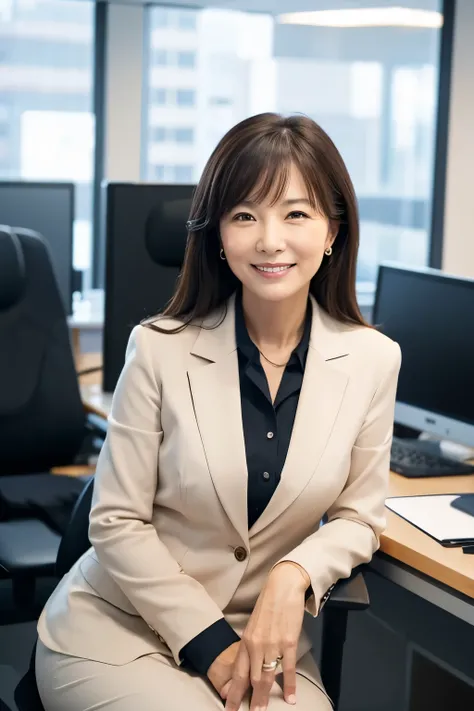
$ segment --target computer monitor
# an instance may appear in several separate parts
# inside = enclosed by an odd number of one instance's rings
[[[373,322],[381,331],[400,344],[402,352],[402,364],[399,379],[394,422],[472,447],[474,440],[474,280],[447,275],[437,270],[427,269],[411,269],[382,264],[379,271]]]
[[[145,318],[160,312],[172,297],[183,259],[187,235],[186,224],[189,214],[195,185],[179,185],[124,183],[111,183],[106,186],[105,314],[103,340],[103,389],[107,392],[113,392],[123,366],[127,342],[132,328]]]
[[[12,182],[0,181],[0,224],[31,229],[41,234],[49,246],[53,267],[67,315],[72,313],[72,279],[74,200],[74,185],[70,183],[49,183],[21,181]]]

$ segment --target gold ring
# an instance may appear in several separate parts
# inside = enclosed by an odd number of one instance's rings
[[[278,656],[274,661],[268,663],[264,662],[262,665],[262,670],[268,672],[270,672],[275,671],[279,663],[282,659],[283,658],[282,656]]]
[[[264,662],[262,665],[262,670],[266,672],[270,672],[275,671],[278,665],[278,661],[276,659],[275,661],[267,663]]]

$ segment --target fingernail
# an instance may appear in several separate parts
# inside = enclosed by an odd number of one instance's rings
[[[296,696],[293,694],[291,694],[288,698],[288,703],[292,705],[295,705],[296,703]]]

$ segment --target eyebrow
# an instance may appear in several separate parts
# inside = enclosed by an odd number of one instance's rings
[[[299,204],[303,203],[304,204],[311,205],[310,200],[306,198],[292,198],[284,200],[281,204],[284,206],[290,206],[295,204]],[[256,203],[251,200],[244,200],[240,203],[242,206],[246,206],[250,207],[255,205]]]

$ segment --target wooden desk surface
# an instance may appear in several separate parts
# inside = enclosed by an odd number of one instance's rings
[[[463,554],[461,548],[445,548],[428,536],[391,511],[387,509],[387,528],[381,539],[381,551],[417,570],[474,599],[474,556]],[[391,472],[390,479],[390,496],[401,496],[427,494],[474,493],[474,475],[449,477],[409,479]]]
[[[467,596],[474,599],[474,556],[463,554],[460,548],[451,549],[445,548],[391,511],[387,509],[387,528],[381,539],[381,551],[393,558]],[[444,493],[474,493],[474,476],[409,479],[391,472],[390,477],[390,496],[399,496]],[[81,383],[81,393],[86,409],[106,418],[110,410],[112,394],[103,393],[100,385],[101,373],[87,376],[87,382]]]

